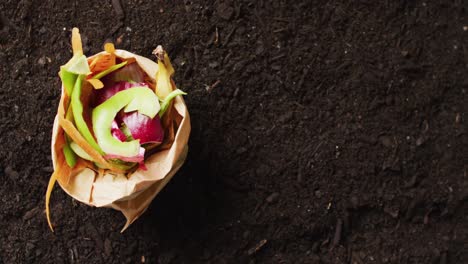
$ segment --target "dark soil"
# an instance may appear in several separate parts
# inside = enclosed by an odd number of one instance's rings
[[[305,0],[239,1],[122,1],[123,19],[110,1],[61,1],[3,0],[0,4],[0,178],[0,263],[378,263],[468,263],[468,154],[467,117],[468,103],[468,1],[309,1]],[[60,94],[59,69],[71,56],[70,38],[72,26],[80,27],[88,56],[98,52],[107,39],[118,40],[117,47],[150,57],[153,49],[160,43],[168,50],[176,68],[176,84],[190,94],[185,98],[191,112],[193,128],[189,156],[185,165],[152,204],[148,211],[123,234],[119,233],[125,218],[113,209],[92,208],[74,201],[59,188],[54,190],[51,203],[56,233],[49,232],[44,214],[44,194],[51,171],[50,144],[52,125]]]

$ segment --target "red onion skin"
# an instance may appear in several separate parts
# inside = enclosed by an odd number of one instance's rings
[[[129,89],[135,87],[150,87],[145,83],[135,83],[125,82],[121,81],[123,82],[118,82],[111,86],[107,86],[101,89],[95,90],[94,91],[95,105],[99,105],[114,95],[118,92]]]
[[[159,116],[157,115],[152,119],[144,115],[137,112],[132,112],[130,113],[126,113],[121,117],[123,122],[127,127],[132,135],[133,139],[140,139],[140,144],[151,143],[158,143],[162,142],[164,137],[164,133]]]
[[[126,135],[122,132],[118,126],[117,122],[114,120],[112,123],[111,130],[112,136],[117,139],[121,141],[121,142],[125,142],[127,138]]]
[[[161,143],[164,138],[164,131],[158,114],[153,119],[136,111],[127,113],[121,111],[115,118],[112,124],[111,131],[113,137],[123,142],[127,140],[127,136],[125,134],[118,126],[125,124],[133,138],[140,141],[140,145],[148,143]],[[96,106],[102,103],[117,93],[124,90],[130,89],[134,87],[147,87],[151,89],[147,84],[143,82],[133,83],[122,81],[98,90],[94,90],[94,95],[92,105]],[[108,154],[104,157],[107,159],[118,159],[125,162],[133,162],[138,163],[139,169],[145,170],[147,169],[144,163],[144,157],[145,149],[141,146],[139,154],[133,157],[125,157],[117,155]]]
[[[113,136],[121,141],[125,141],[127,137],[123,138],[123,132],[118,127],[118,125],[123,123],[126,125],[134,139],[140,139],[140,144],[151,143],[161,143],[164,137],[164,131],[161,125],[160,119],[158,115],[152,119],[142,114],[135,112],[125,113],[121,112],[116,118],[115,120],[117,127],[112,126],[112,132]],[[117,93],[134,87],[150,87],[145,83],[118,82],[111,86],[99,90],[95,90],[95,101],[96,105],[99,105]]]

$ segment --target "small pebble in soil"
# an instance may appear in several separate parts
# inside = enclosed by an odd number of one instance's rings
[[[28,211],[24,214],[22,219],[24,220],[22,221],[26,221],[30,219],[36,215],[40,213],[39,212],[38,208],[34,207],[36,208],[33,208]]]
[[[316,190],[314,193],[316,197],[317,198],[321,198],[322,196],[322,192],[320,190]]]
[[[249,249],[247,253],[248,253],[249,256],[252,255],[260,250],[267,242],[267,241],[268,240],[264,239],[260,241],[255,245],[255,246]]]
[[[15,181],[19,179],[19,173],[14,170],[11,166],[7,166],[4,171],[5,175],[11,179],[9,180]]]
[[[388,136],[380,136],[379,139],[382,145],[386,147],[391,147],[393,143],[392,144],[392,139]]]
[[[42,66],[44,66],[45,65],[47,61],[46,62],[46,58],[47,57],[43,56],[42,57],[38,59],[37,63]]]
[[[219,66],[219,63],[215,61],[211,62],[209,64],[210,69],[211,68],[215,68]]]
[[[226,20],[230,20],[234,14],[234,8],[233,8],[226,3],[220,3],[217,8],[217,12],[218,16]]]
[[[272,203],[276,201],[279,196],[279,193],[275,192],[273,193],[266,198],[266,200],[268,203]]]
[[[426,139],[424,136],[420,136],[416,141],[416,146],[420,146],[425,143]]]

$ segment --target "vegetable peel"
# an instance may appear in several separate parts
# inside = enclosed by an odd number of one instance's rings
[[[128,157],[132,157],[137,155],[139,151],[140,145],[139,141],[135,140],[127,142],[122,142],[114,138],[111,133],[111,129],[112,123],[118,112],[123,108],[125,112],[132,111],[137,111],[152,118],[157,114],[160,108],[157,97],[151,90],[146,87],[133,87],[133,88],[119,92],[95,108],[92,114],[93,130],[99,144],[105,153]]]
[[[95,74],[100,72],[114,65],[115,65],[115,56],[112,54],[106,53],[98,55],[96,58],[89,60],[88,58],[88,63],[90,63],[90,68],[91,72],[95,73]]]
[[[77,160],[76,161],[76,156],[75,152],[77,151],[72,150],[71,146],[70,145],[69,139],[66,136],[65,142],[63,148],[63,152],[67,165],[73,168],[76,164]]]
[[[162,117],[167,110],[170,104],[175,97],[180,95],[184,95],[188,94],[178,89],[176,89],[168,94],[164,99],[161,104],[161,109],[159,113],[159,116]]]
[[[116,53],[115,52],[115,47],[113,43],[108,42],[108,44],[107,42],[104,46],[104,50],[109,53],[112,54]]]
[[[104,84],[99,79],[95,79],[93,78],[91,79],[87,79],[87,83],[88,82],[92,85],[94,89],[100,89],[104,87]]]
[[[72,29],[72,46],[73,54],[76,55],[82,55],[83,53],[82,45],[81,36],[79,32],[79,29],[75,27],[75,28]]]
[[[92,157],[76,143],[72,141],[69,144],[70,149],[78,156],[86,160],[90,161],[94,161]]]
[[[90,131],[83,117],[83,106],[80,99],[81,93],[81,86],[84,76],[80,75],[77,79],[72,94],[71,100],[71,104],[76,126],[78,130],[81,134],[92,147],[101,154],[103,154],[103,152],[97,143]]]
[[[75,127],[72,122],[64,117],[65,113],[64,109],[65,105],[64,106],[67,97],[63,95],[60,101],[58,110],[57,119],[59,125],[63,130],[70,138],[74,142],[80,146],[89,156],[93,158],[93,160],[101,164],[105,167],[109,169],[116,170],[118,173],[123,171],[118,168],[113,166],[102,157],[99,152],[96,151],[83,137]]]
[[[51,231],[54,232],[53,226],[51,222],[50,212],[50,208],[49,203],[50,205],[50,199],[53,188],[57,179],[58,170],[55,170],[51,177],[50,177],[46,193],[46,215],[48,224]]]
[[[160,59],[158,62],[158,67],[159,65],[158,71],[156,75],[156,91],[155,91],[159,98],[164,99],[167,95],[171,93],[173,89],[172,88],[169,71],[168,70],[165,65]]]
[[[99,73],[94,76],[93,79],[100,79],[105,76],[112,72],[117,70],[121,68],[127,64],[127,61],[124,61],[124,62],[117,64],[114,65]]]

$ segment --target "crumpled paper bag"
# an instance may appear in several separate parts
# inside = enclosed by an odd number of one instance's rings
[[[191,128],[189,114],[185,103],[181,95],[174,98],[172,109],[165,114],[170,114],[172,128],[165,136],[170,140],[164,140],[162,149],[148,157],[145,161],[146,170],[139,169],[126,175],[122,173],[107,171],[101,173],[89,164],[80,163],[73,169],[58,176],[57,180],[62,189],[76,200],[92,206],[101,207],[111,207],[122,212],[126,218],[126,223],[122,230],[123,231],[139,217],[148,207],[150,203],[180,168],[186,159],[188,148],[188,141]],[[64,130],[59,126],[58,113],[54,122],[52,138],[52,159],[55,170],[58,162],[63,162],[64,157],[61,149],[64,141]],[[157,63],[151,60],[123,50],[116,50],[115,55],[123,59],[134,58],[143,71],[154,80],[158,67]],[[62,86],[62,98],[58,108],[63,107],[65,92]],[[172,84],[174,90],[176,85]]]

